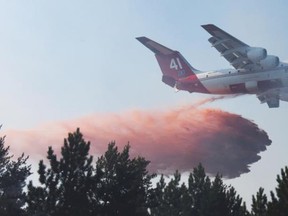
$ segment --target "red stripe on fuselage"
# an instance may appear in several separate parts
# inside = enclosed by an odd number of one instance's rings
[[[179,79],[176,83],[176,85],[177,89],[181,90],[185,90],[190,92],[190,93],[194,92],[205,93],[210,93],[204,86],[200,81],[196,75],[194,74],[187,77]]]

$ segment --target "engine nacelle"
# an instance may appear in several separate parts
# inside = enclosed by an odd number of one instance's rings
[[[247,53],[247,57],[252,61],[255,63],[259,62],[261,60],[265,59],[267,57],[267,53],[266,49],[263,48],[253,47],[249,49]]]
[[[260,61],[260,65],[262,68],[263,69],[271,69],[277,67],[279,64],[279,58],[276,56],[268,55],[266,58]]]

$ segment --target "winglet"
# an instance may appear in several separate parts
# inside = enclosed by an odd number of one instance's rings
[[[150,39],[146,37],[137,37],[136,39],[149,49],[153,52],[158,55],[167,55],[175,53],[176,51],[170,49]]]

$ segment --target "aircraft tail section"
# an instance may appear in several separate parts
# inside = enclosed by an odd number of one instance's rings
[[[179,52],[166,47],[148,38],[144,37],[135,38],[154,53],[163,74],[162,81],[166,84],[178,90],[185,90],[189,92],[194,92],[209,93],[207,89],[203,85],[198,78],[196,74],[198,71],[189,64],[186,60]]]
[[[135,38],[154,53],[163,74],[162,81],[167,84],[173,87],[175,86],[176,81],[180,80],[189,76],[194,75],[197,70],[190,65],[186,60],[179,52],[166,47],[146,37],[137,37],[139,38]]]

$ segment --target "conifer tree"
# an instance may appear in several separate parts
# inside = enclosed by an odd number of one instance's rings
[[[4,146],[5,142],[5,137],[0,137],[0,215],[3,216],[14,216],[24,215],[22,208],[25,202],[25,193],[23,193],[23,189],[26,185],[25,181],[30,174],[30,166],[26,164],[28,157],[25,157],[23,153],[16,161],[13,161],[11,155],[9,155],[9,146],[7,147]]]
[[[272,193],[271,191],[271,202],[268,203],[268,215],[275,216],[273,215],[282,216],[287,216],[288,212],[288,167],[286,166],[285,168],[281,169],[281,175],[277,175],[277,182],[278,184],[276,188],[276,196],[273,191]]]
[[[254,216],[267,216],[267,206],[268,204],[267,197],[264,193],[264,188],[260,187],[258,192],[257,193],[255,197],[253,194],[252,199],[252,204],[251,215]]]
[[[99,193],[102,208],[101,215],[115,215],[137,216],[148,215],[148,191],[151,186],[151,180],[154,176],[154,174],[148,174],[147,167],[150,162],[141,157],[130,159],[129,152],[130,146],[126,145],[121,153],[113,141],[108,145],[108,149],[104,155],[99,158],[96,164],[96,170],[101,173],[102,177],[99,185],[100,185]]]
[[[95,215],[92,211],[91,195],[92,196],[93,187],[97,185],[96,178],[93,174],[92,160],[92,156],[89,156],[90,142],[85,141],[78,128],[75,133],[69,133],[68,138],[64,140],[64,145],[61,150],[61,157],[59,161],[56,155],[51,147],[49,146],[47,158],[50,164],[51,165],[47,168],[42,159],[40,162],[38,171],[40,186],[36,187],[30,182],[28,186],[27,206],[28,213],[31,215],[50,215],[54,216],[77,215]]]
[[[188,192],[190,197],[191,213],[193,215],[205,215],[205,212],[208,211],[207,206],[210,188],[211,188],[211,182],[210,178],[206,175],[204,168],[200,163],[199,166],[195,168],[194,168],[192,173],[190,173],[188,181]]]
[[[173,177],[172,177],[167,185],[166,184],[164,180],[164,176],[162,174],[158,183],[157,184],[155,189],[151,190],[152,196],[151,204],[155,204],[150,206],[151,214],[153,216],[178,215],[182,215],[185,210],[184,199],[184,197],[187,192],[187,188],[184,184],[180,185],[181,175],[178,171],[176,171]]]
[[[199,216],[248,216],[249,214],[244,203],[242,203],[242,199],[236,193],[235,189],[233,187],[224,185],[221,175],[216,175],[213,181],[206,174],[203,167],[200,163],[189,176],[188,183],[188,187],[184,184],[180,184],[181,175],[177,172],[174,174],[174,178],[172,178],[168,184],[165,183],[163,175],[157,184],[156,188],[152,190],[153,196],[152,195],[151,215],[179,215],[188,216],[192,215]]]

